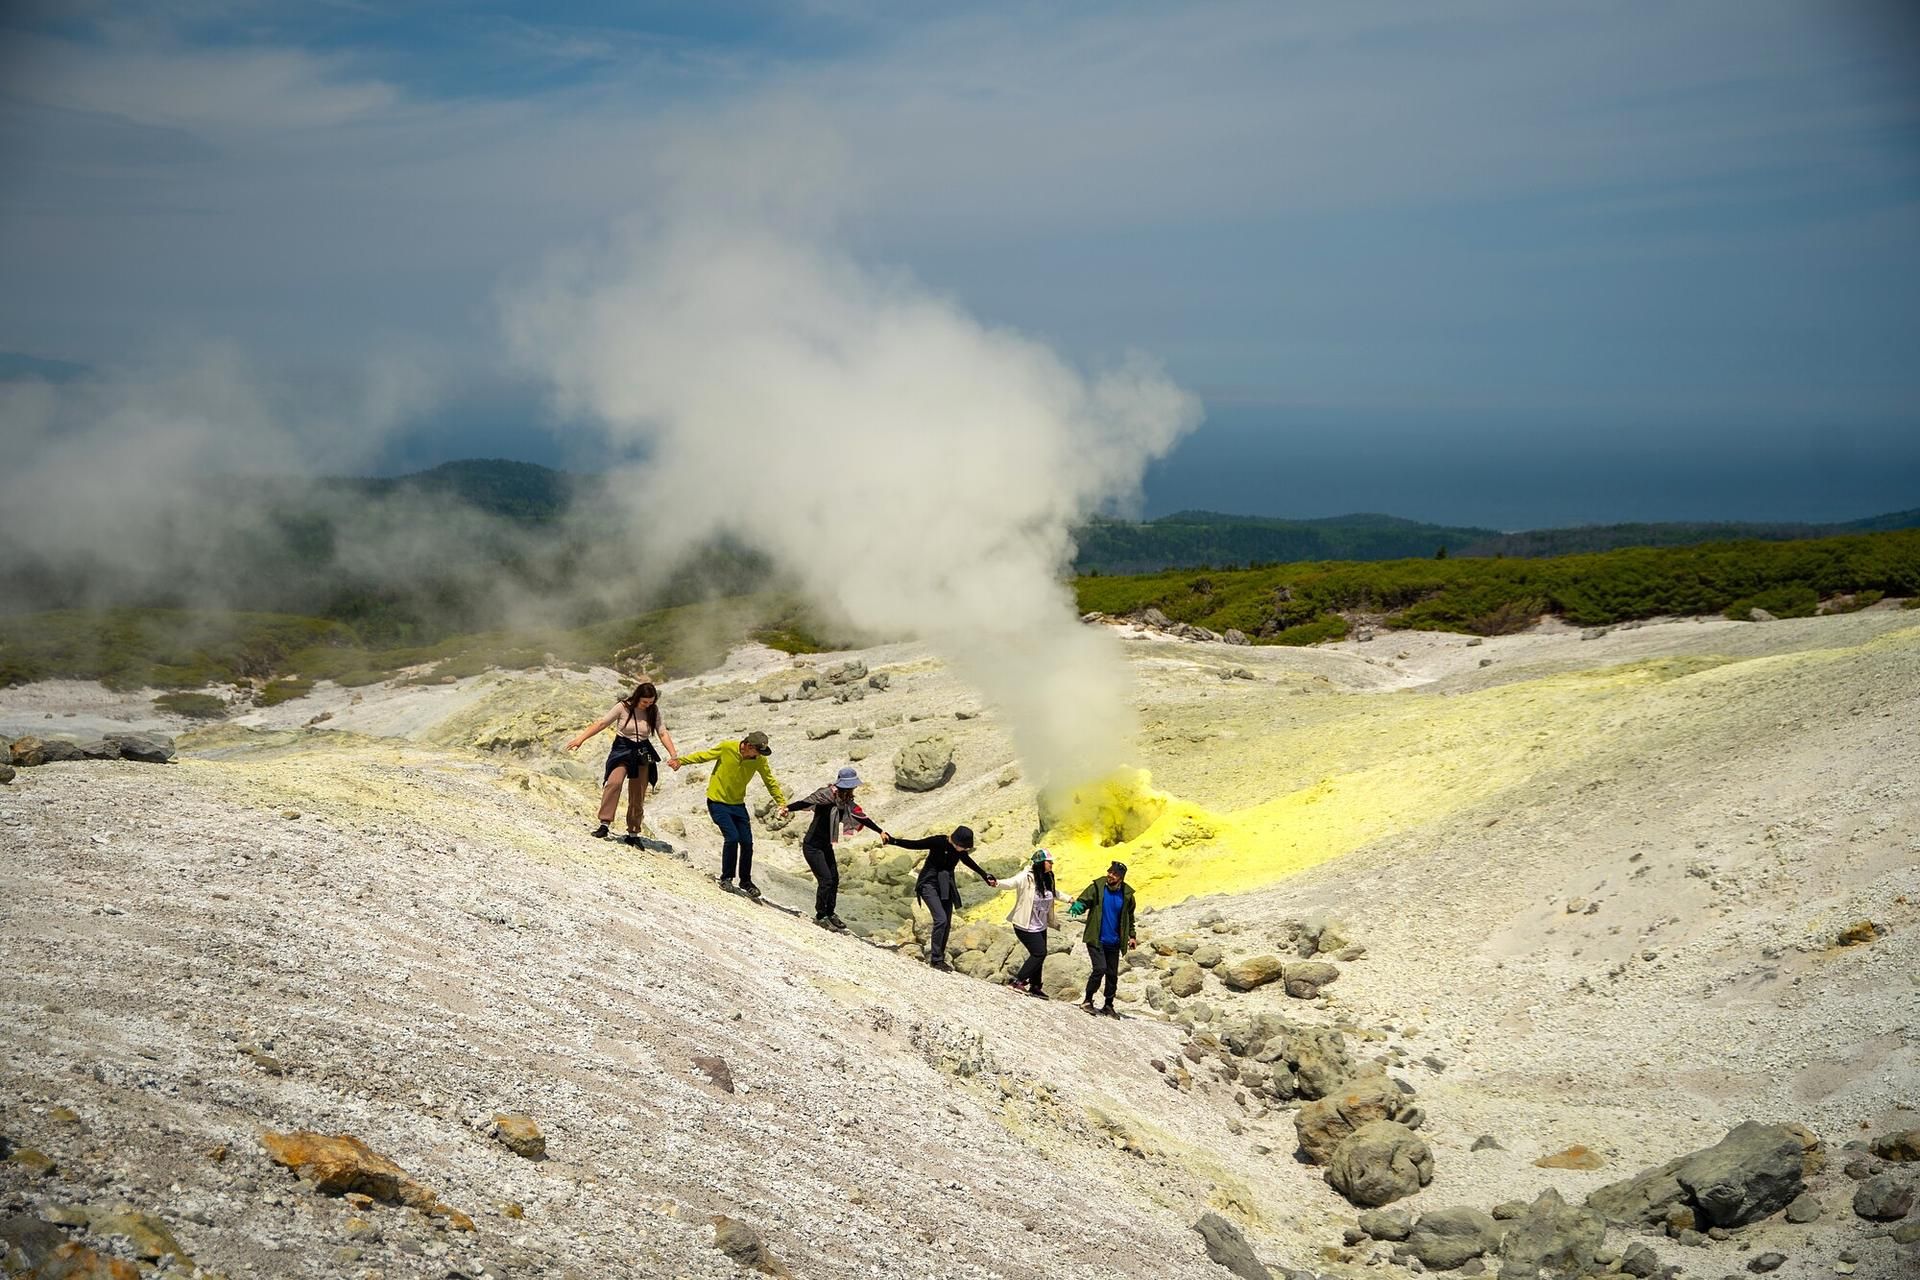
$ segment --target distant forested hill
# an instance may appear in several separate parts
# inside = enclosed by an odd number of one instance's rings
[[[1791,541],[1851,534],[1920,528],[1920,508],[1837,524],[1706,522],[1644,523],[1586,526],[1513,533],[1480,528],[1445,526],[1368,513],[1303,521],[1185,511],[1144,523],[1098,520],[1081,529],[1074,568],[1081,574],[1130,574],[1182,568],[1227,568],[1320,560],[1371,561],[1447,556],[1539,558],[1638,547],[1688,546],[1727,541]]]

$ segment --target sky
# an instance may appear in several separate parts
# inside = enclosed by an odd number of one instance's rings
[[[404,364],[409,390],[351,466],[398,471],[454,457],[505,456],[592,471],[617,442],[571,419],[540,374],[514,361],[505,298],[634,224],[672,218],[681,187],[706,164],[767,175],[731,198],[777,201],[864,269],[948,302],[986,327],[1032,339],[1091,376],[1143,355],[1204,404],[1205,420],[1148,470],[1139,512],[1198,508],[1298,517],[1366,510],[1507,529],[1630,519],[1843,519],[1920,506],[1920,7],[1860,0],[1517,0],[905,6],[829,0],[800,3],[633,4],[179,0],[164,4],[6,4],[0,16],[0,371],[150,367],[208,343],[306,398]]]

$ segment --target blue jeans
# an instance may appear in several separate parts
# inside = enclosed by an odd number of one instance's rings
[[[739,879],[742,885],[752,884],[751,867],[753,855],[753,838],[748,810],[744,804],[725,804],[709,799],[708,807],[711,818],[723,835],[721,880],[732,880],[735,876],[737,859]]]

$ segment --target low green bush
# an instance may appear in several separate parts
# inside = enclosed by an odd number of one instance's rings
[[[288,678],[272,680],[261,690],[257,698],[258,705],[268,707],[306,696],[313,688],[315,682],[311,679]]]
[[[155,708],[169,713],[199,719],[212,719],[224,716],[228,709],[227,703],[218,696],[196,692],[175,691],[158,695],[153,701]]]

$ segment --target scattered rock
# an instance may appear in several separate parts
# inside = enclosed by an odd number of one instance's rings
[[[1222,641],[1227,644],[1239,646],[1249,645],[1251,641],[1245,633],[1235,628],[1227,628],[1222,634]]]
[[[1767,610],[1756,606],[1749,609],[1749,620],[1755,622],[1769,622],[1777,620],[1777,617]]]
[[[1192,996],[1200,992],[1204,984],[1204,969],[1197,963],[1189,961],[1177,966],[1168,976],[1165,982],[1166,989],[1174,996],[1183,998]]]
[[[1483,1134],[1475,1138],[1470,1147],[1470,1151],[1493,1150],[1505,1150],[1504,1146],[1492,1135]]]
[[[1209,1259],[1243,1280],[1272,1280],[1273,1273],[1261,1263],[1237,1226],[1218,1215],[1210,1212],[1202,1215],[1192,1228],[1202,1237]]]
[[[805,736],[808,741],[819,741],[838,735],[842,731],[837,727],[830,726],[809,728],[805,732]]]
[[[862,660],[852,659],[828,669],[824,674],[826,682],[832,685],[844,685],[867,679],[868,669]]]
[[[728,1063],[723,1058],[716,1056],[697,1056],[692,1059],[693,1066],[708,1077],[712,1083],[723,1091],[730,1094],[735,1093],[735,1082]]]
[[[1697,1230],[1714,1226],[1739,1227],[1782,1209],[1802,1193],[1806,1164],[1819,1143],[1804,1127],[1786,1125],[1766,1125],[1750,1121],[1737,1126],[1717,1145],[1686,1155],[1591,1193],[1585,1203],[1612,1221],[1667,1226],[1674,1210],[1690,1210]]]
[[[1879,931],[1871,921],[1863,920],[1851,925],[1837,935],[1836,942],[1838,946],[1846,947],[1870,943],[1878,937]]]
[[[1810,1193],[1803,1193],[1787,1206],[1785,1217],[1788,1222],[1796,1224],[1807,1224],[1815,1221],[1822,1215],[1822,1207],[1817,1199]]]
[[[1516,1199],[1500,1202],[1493,1206],[1490,1212],[1493,1217],[1498,1220],[1509,1220],[1516,1219],[1524,1215],[1528,1207],[1528,1202]]]
[[[712,1218],[715,1234],[714,1247],[729,1257],[738,1265],[770,1276],[791,1278],[791,1273],[769,1250],[759,1232],[743,1221],[724,1215],[717,1215]]]
[[[1498,1248],[1503,1234],[1502,1229],[1491,1216],[1481,1210],[1462,1206],[1430,1211],[1422,1214],[1406,1238],[1407,1249],[1429,1269],[1452,1270],[1466,1262]]]
[[[1914,1205],[1914,1190],[1910,1184],[1892,1174],[1880,1173],[1857,1184],[1853,1200],[1853,1210],[1857,1216],[1874,1221],[1892,1221],[1904,1217]]]
[[[536,1123],[530,1116],[520,1113],[496,1113],[493,1118],[496,1138],[514,1154],[530,1160],[544,1160],[546,1153],[546,1140]]]
[[[56,1171],[58,1166],[55,1160],[36,1148],[20,1148],[12,1151],[7,1157],[8,1163],[32,1176],[45,1177]]]
[[[1759,1274],[1769,1273],[1778,1269],[1786,1260],[1785,1255],[1777,1252],[1765,1252],[1751,1259],[1747,1264],[1747,1270],[1752,1273]]]
[[[120,1258],[107,1257],[70,1239],[53,1225],[21,1213],[0,1219],[0,1267],[6,1274],[62,1280],[140,1280],[140,1270],[133,1262]]]
[[[135,1211],[122,1211],[93,1218],[90,1223],[90,1234],[102,1237],[119,1237],[125,1239],[134,1255],[149,1262],[171,1256],[182,1262],[191,1262],[191,1256],[173,1236],[165,1223],[153,1215]]]
[[[1372,1209],[1360,1214],[1357,1221],[1360,1230],[1374,1239],[1394,1242],[1406,1240],[1412,1229],[1413,1223],[1412,1215],[1405,1210],[1393,1209]]]
[[[1598,1153],[1583,1145],[1576,1144],[1558,1152],[1537,1159],[1534,1163],[1537,1167],[1585,1170],[1594,1170],[1605,1166],[1607,1160]]]
[[[1327,1182],[1353,1203],[1370,1207],[1383,1205],[1412,1194],[1433,1180],[1433,1159],[1430,1149],[1409,1127],[1390,1120],[1378,1120],[1363,1126],[1344,1140],[1334,1152],[1326,1173]]]
[[[1249,991],[1281,979],[1284,971],[1284,964],[1277,955],[1263,954],[1244,958],[1217,966],[1215,973],[1230,990]]]
[[[1889,1238],[1898,1244],[1912,1244],[1920,1241],[1920,1218],[1915,1218],[1902,1223],[1888,1231]]]
[[[1589,1208],[1569,1206],[1554,1189],[1547,1189],[1511,1225],[1500,1243],[1500,1280],[1535,1280],[1543,1267],[1563,1275],[1584,1275],[1600,1270],[1594,1256],[1604,1242],[1606,1222],[1601,1214]]]
[[[1319,996],[1321,987],[1338,979],[1340,972],[1334,964],[1317,961],[1298,962],[1283,965],[1283,985],[1288,996],[1301,999],[1313,999]]]
[[[935,734],[917,740],[901,748],[894,758],[895,784],[899,789],[912,792],[934,791],[951,779],[955,772],[952,741],[945,734]]]
[[[60,737],[47,739],[29,735],[13,741],[10,748],[11,763],[18,767],[37,767],[47,764],[73,761],[85,758],[78,744],[72,739]]]
[[[15,767],[9,763],[0,763],[0,784],[11,783],[17,775]]]
[[[1647,1280],[1661,1271],[1661,1265],[1657,1254],[1644,1242],[1636,1241],[1628,1245],[1620,1260],[1620,1268],[1622,1272],[1642,1280]]]
[[[869,676],[867,682],[868,686],[877,691],[884,691],[889,688],[891,678],[888,672],[876,672]]]
[[[1920,1161],[1920,1127],[1880,1136],[1872,1141],[1869,1149],[1874,1156],[1883,1160],[1903,1163]]]

